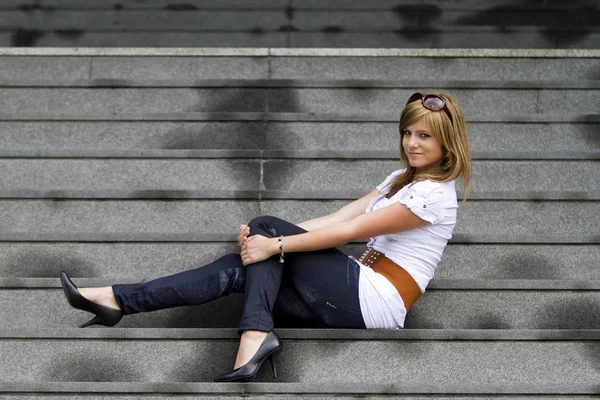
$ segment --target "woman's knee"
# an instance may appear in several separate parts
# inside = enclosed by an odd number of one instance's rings
[[[277,231],[276,224],[277,217],[265,215],[254,217],[248,224],[250,231],[250,237],[256,234],[260,234],[264,236],[271,236],[273,237],[278,235]]]

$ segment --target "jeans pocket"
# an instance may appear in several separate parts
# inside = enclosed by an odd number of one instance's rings
[[[324,326],[334,328],[364,328],[364,323],[360,309],[360,307],[353,307],[338,300],[331,296],[322,296],[309,305],[311,310],[315,316]]]

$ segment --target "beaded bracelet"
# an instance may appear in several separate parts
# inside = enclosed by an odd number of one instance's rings
[[[284,254],[283,239],[283,235],[281,235],[278,240],[278,245],[280,252],[279,264],[280,263],[284,263]]]

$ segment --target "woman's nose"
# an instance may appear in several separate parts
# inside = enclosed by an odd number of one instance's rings
[[[408,140],[408,144],[407,142],[409,148],[416,148],[418,146],[418,142],[415,138],[411,136]]]

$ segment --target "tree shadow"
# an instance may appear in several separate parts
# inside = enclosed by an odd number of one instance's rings
[[[509,254],[505,254],[498,263],[499,268],[495,271],[490,271],[487,276],[482,276],[483,278],[502,279],[556,279],[560,278],[558,268],[551,260],[545,257],[535,256],[522,251]]]
[[[280,123],[276,128],[272,125],[278,121],[268,121],[268,116],[274,111],[270,108],[275,108],[275,112],[296,113],[300,111],[298,99],[291,88],[272,88],[262,85],[262,81],[251,81],[244,87],[233,90],[220,95],[217,100],[206,107],[200,104],[187,111],[210,113],[216,115],[200,125],[202,127],[198,131],[195,125],[190,129],[178,129],[171,131],[161,147],[165,149],[190,150],[242,150],[261,151],[276,148],[281,139],[273,142],[269,138],[288,134]],[[233,121],[224,116],[221,120],[218,114],[231,112],[240,113],[253,113],[262,114],[262,121],[243,121]],[[293,176],[294,162],[279,163],[284,167],[270,170],[269,175],[277,181]],[[269,101],[276,101],[276,107],[269,107]],[[263,187],[256,187],[257,192],[262,191]],[[219,127],[226,130],[218,131]],[[199,94],[204,97],[205,92]]]
[[[18,28],[11,36],[11,47],[34,47],[39,40],[47,34],[41,30],[35,29],[26,29]]]
[[[442,16],[443,10],[438,6],[430,4],[403,4],[395,7],[392,10],[402,23],[402,27],[394,32],[401,37],[410,41],[423,41],[440,32],[440,30],[431,25]]]
[[[458,18],[457,25],[480,26],[495,26],[500,33],[506,33],[511,32],[512,28],[522,26],[532,26],[537,28],[545,39],[556,47],[570,47],[580,42],[595,29],[600,26],[600,9],[597,3],[586,0],[573,0],[569,2],[570,8],[564,8],[564,1],[550,0],[546,2],[546,8],[542,8],[543,6],[539,0],[520,0],[507,5],[498,6],[479,11],[469,16]],[[558,6],[563,9],[551,9]],[[537,7],[531,10],[533,6]]]
[[[592,301],[588,298],[562,300],[554,301],[536,314],[536,319],[533,323],[534,329],[600,329],[600,314],[598,311],[600,308],[600,301]]]
[[[577,122],[582,124],[582,131],[583,137],[586,143],[591,149],[596,150],[600,150],[600,114],[590,114],[586,115],[581,115],[577,118]],[[599,76],[600,79],[600,73]]]
[[[133,365],[128,369],[128,363],[124,362],[122,357],[112,357],[100,354],[91,354],[87,351],[81,351],[76,354],[69,354],[56,359],[51,360],[43,374],[45,381],[52,382],[132,382],[141,381],[143,378],[138,372],[133,369],[137,366]]]
[[[23,278],[31,277],[48,278],[57,278],[61,271],[68,271],[71,276],[76,277],[91,277],[95,276],[94,265],[87,259],[70,255],[64,252],[49,252],[41,250],[26,249],[7,261],[7,269],[9,276]]]

